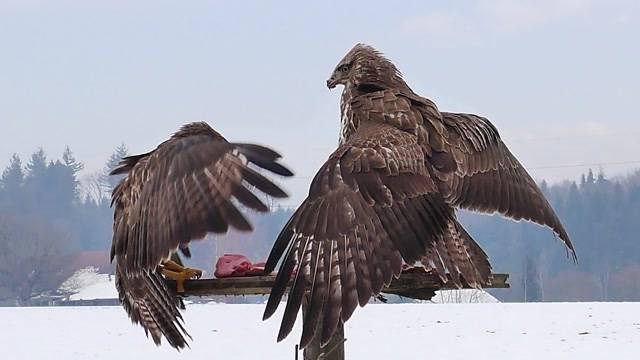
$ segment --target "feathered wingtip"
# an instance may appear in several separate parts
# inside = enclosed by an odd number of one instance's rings
[[[260,145],[241,143],[235,143],[236,149],[241,153],[246,156],[249,161],[262,168],[270,171],[278,175],[286,177],[290,177],[294,175],[292,171],[278,162],[282,157],[279,153],[269,148]]]

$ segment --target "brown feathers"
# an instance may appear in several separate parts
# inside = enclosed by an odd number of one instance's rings
[[[161,343],[161,337],[164,336],[172,347],[179,349],[188,346],[185,336],[191,338],[182,325],[182,317],[178,309],[185,309],[182,300],[168,289],[159,269],[146,271],[136,275],[127,274],[123,272],[124,264],[116,264],[115,284],[119,294],[119,299],[133,323],[141,325],[145,329],[145,334],[150,335],[157,346]]]
[[[278,340],[282,340],[292,329],[304,297],[308,300],[300,345],[304,347],[317,335],[323,345],[330,340],[338,324],[348,320],[357,306],[363,306],[401,271],[403,261],[411,265],[417,261],[434,270],[444,280],[448,273],[455,284],[480,287],[491,282],[491,267],[485,253],[456,220],[454,206],[484,212],[497,212],[515,219],[527,219],[552,228],[573,252],[573,247],[565,230],[533,180],[501,141],[497,132],[489,121],[474,115],[441,113],[433,102],[414,93],[404,81],[395,66],[372,47],[358,43],[340,62],[327,82],[328,87],[345,86],[341,99],[341,122],[340,145],[313,179],[308,196],[282,230],[270,254],[266,267],[269,272],[283,259],[264,314],[265,319],[273,315],[283,297],[290,279],[295,280],[289,292]]]
[[[190,240],[203,238],[208,232],[225,233],[230,227],[244,231],[251,231],[251,225],[234,202],[263,213],[269,210],[265,203],[255,194],[256,190],[270,196],[282,198],[288,195],[254,168],[261,168],[282,176],[292,176],[291,172],[279,163],[280,155],[268,148],[251,144],[230,143],[205,123],[193,123],[184,126],[168,140],[149,153],[125,158],[112,174],[128,174],[113,191],[112,202],[115,208],[111,257],[116,259],[117,286],[122,304],[133,321],[142,325],[158,345],[162,333],[173,347],[180,348],[186,346],[175,294],[169,293],[156,267],[179,248],[187,251]]]
[[[444,231],[453,214],[440,195],[425,165],[425,158],[415,136],[384,123],[362,125],[347,143],[338,148],[320,170],[312,182],[309,196],[296,212],[280,234],[267,261],[266,271],[270,273],[284,254],[284,259],[265,311],[265,320],[274,313],[286,289],[286,284],[293,275],[294,283],[290,290],[279,336],[280,341],[291,331],[306,292],[310,293],[310,304],[304,325],[301,346],[305,346],[316,334],[320,334],[322,343],[329,341],[339,322],[347,321],[357,306],[362,306],[374,295],[378,294],[402,269],[402,259],[415,262]],[[316,328],[316,321],[322,316],[323,328]]]
[[[457,164],[456,170],[449,173],[440,173],[438,177],[443,180],[442,188],[444,197],[453,205],[470,210],[491,213],[496,212],[516,220],[525,219],[551,228],[571,251],[575,259],[575,250],[566,231],[555,213],[534,181],[517,159],[510,152],[500,138],[497,130],[488,120],[479,116],[470,114],[442,113],[444,122],[449,130],[447,145]]]

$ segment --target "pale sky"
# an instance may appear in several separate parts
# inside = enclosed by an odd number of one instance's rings
[[[329,91],[324,83],[341,57],[357,42],[369,43],[385,53],[398,66],[416,92],[435,101],[442,111],[473,112],[487,117],[498,127],[505,142],[536,178],[555,182],[577,178],[590,167],[603,170],[612,177],[640,167],[640,125],[636,110],[640,99],[640,2],[629,0],[488,1],[332,2],[198,1],[70,1],[2,0],[0,6],[0,165],[3,169],[14,151],[25,160],[40,146],[52,158],[58,158],[67,144],[86,166],[84,176],[100,169],[117,144],[125,143],[134,154],[150,150],[186,122],[206,120],[231,140],[268,144],[281,152],[298,177],[284,183],[293,197],[283,205],[297,205],[306,194],[311,177],[335,147],[338,135],[340,89]]]

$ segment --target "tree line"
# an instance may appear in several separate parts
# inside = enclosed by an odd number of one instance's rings
[[[559,241],[555,241],[552,231],[526,222],[518,223],[491,216],[460,212],[460,220],[488,254],[495,271],[510,273],[511,289],[491,291],[505,301],[533,301],[640,300],[640,221],[640,171],[625,177],[609,179],[601,172],[596,175],[590,171],[577,182],[566,182],[552,185],[542,182],[540,186],[569,232],[577,251],[578,263],[574,264]],[[83,165],[67,147],[59,159],[49,159],[41,148],[24,161],[14,154],[0,176],[0,302],[24,302],[39,294],[55,291],[80,265],[74,261],[78,254],[93,252],[103,263],[107,263],[111,238],[112,210],[110,206],[110,192],[121,178],[107,175],[128,152],[123,144],[113,151],[101,171],[78,179]],[[276,208],[268,215],[248,214],[256,230],[250,234],[231,232],[212,241],[193,243],[193,257],[188,263],[212,273],[216,258],[226,253],[241,253],[258,262],[265,259],[280,229],[292,213],[292,209]],[[110,272],[112,268],[103,268],[102,272]]]
[[[123,145],[118,147],[107,161],[104,170],[91,176],[82,184],[79,179],[79,173],[85,166],[74,157],[68,146],[59,159],[49,159],[43,150],[38,148],[25,163],[14,153],[0,178],[0,302],[14,301],[23,302],[43,292],[51,292],[75,270],[69,266],[73,261],[75,254],[85,251],[104,251],[110,244],[112,214],[108,195],[118,179],[107,176],[110,171],[127,152],[127,148]]]
[[[576,264],[571,260],[560,241],[555,240],[551,230],[524,221],[517,223],[502,219],[498,216],[484,216],[467,213],[462,213],[462,219],[471,233],[487,252],[494,267],[494,272],[509,272],[511,289],[494,291],[502,300],[521,301],[636,301],[640,300],[640,213],[640,170],[627,176],[607,180],[602,170],[596,175],[590,170],[577,182],[566,182],[549,186],[544,180],[540,185],[542,190],[565,226],[575,246],[578,259]]]

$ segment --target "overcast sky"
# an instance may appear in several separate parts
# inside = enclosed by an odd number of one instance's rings
[[[576,178],[590,167],[603,170],[609,175],[625,174],[640,166],[640,126],[637,111],[640,99],[640,6],[638,1],[404,1],[321,2],[209,1],[65,1],[4,0],[0,1],[0,166],[4,167],[13,152],[25,159],[40,146],[52,158],[58,158],[67,144],[86,165],[85,175],[99,170],[116,145],[125,143],[133,153],[148,151],[188,121],[206,120],[231,140],[267,143],[285,155],[285,161],[300,176],[285,183],[294,197],[285,204],[297,204],[306,193],[311,177],[337,144],[340,90],[329,91],[324,84],[338,60],[357,42],[366,42],[380,49],[397,65],[414,91],[435,101],[441,110],[478,113],[489,118],[498,127],[505,142],[536,178],[553,182]]]

